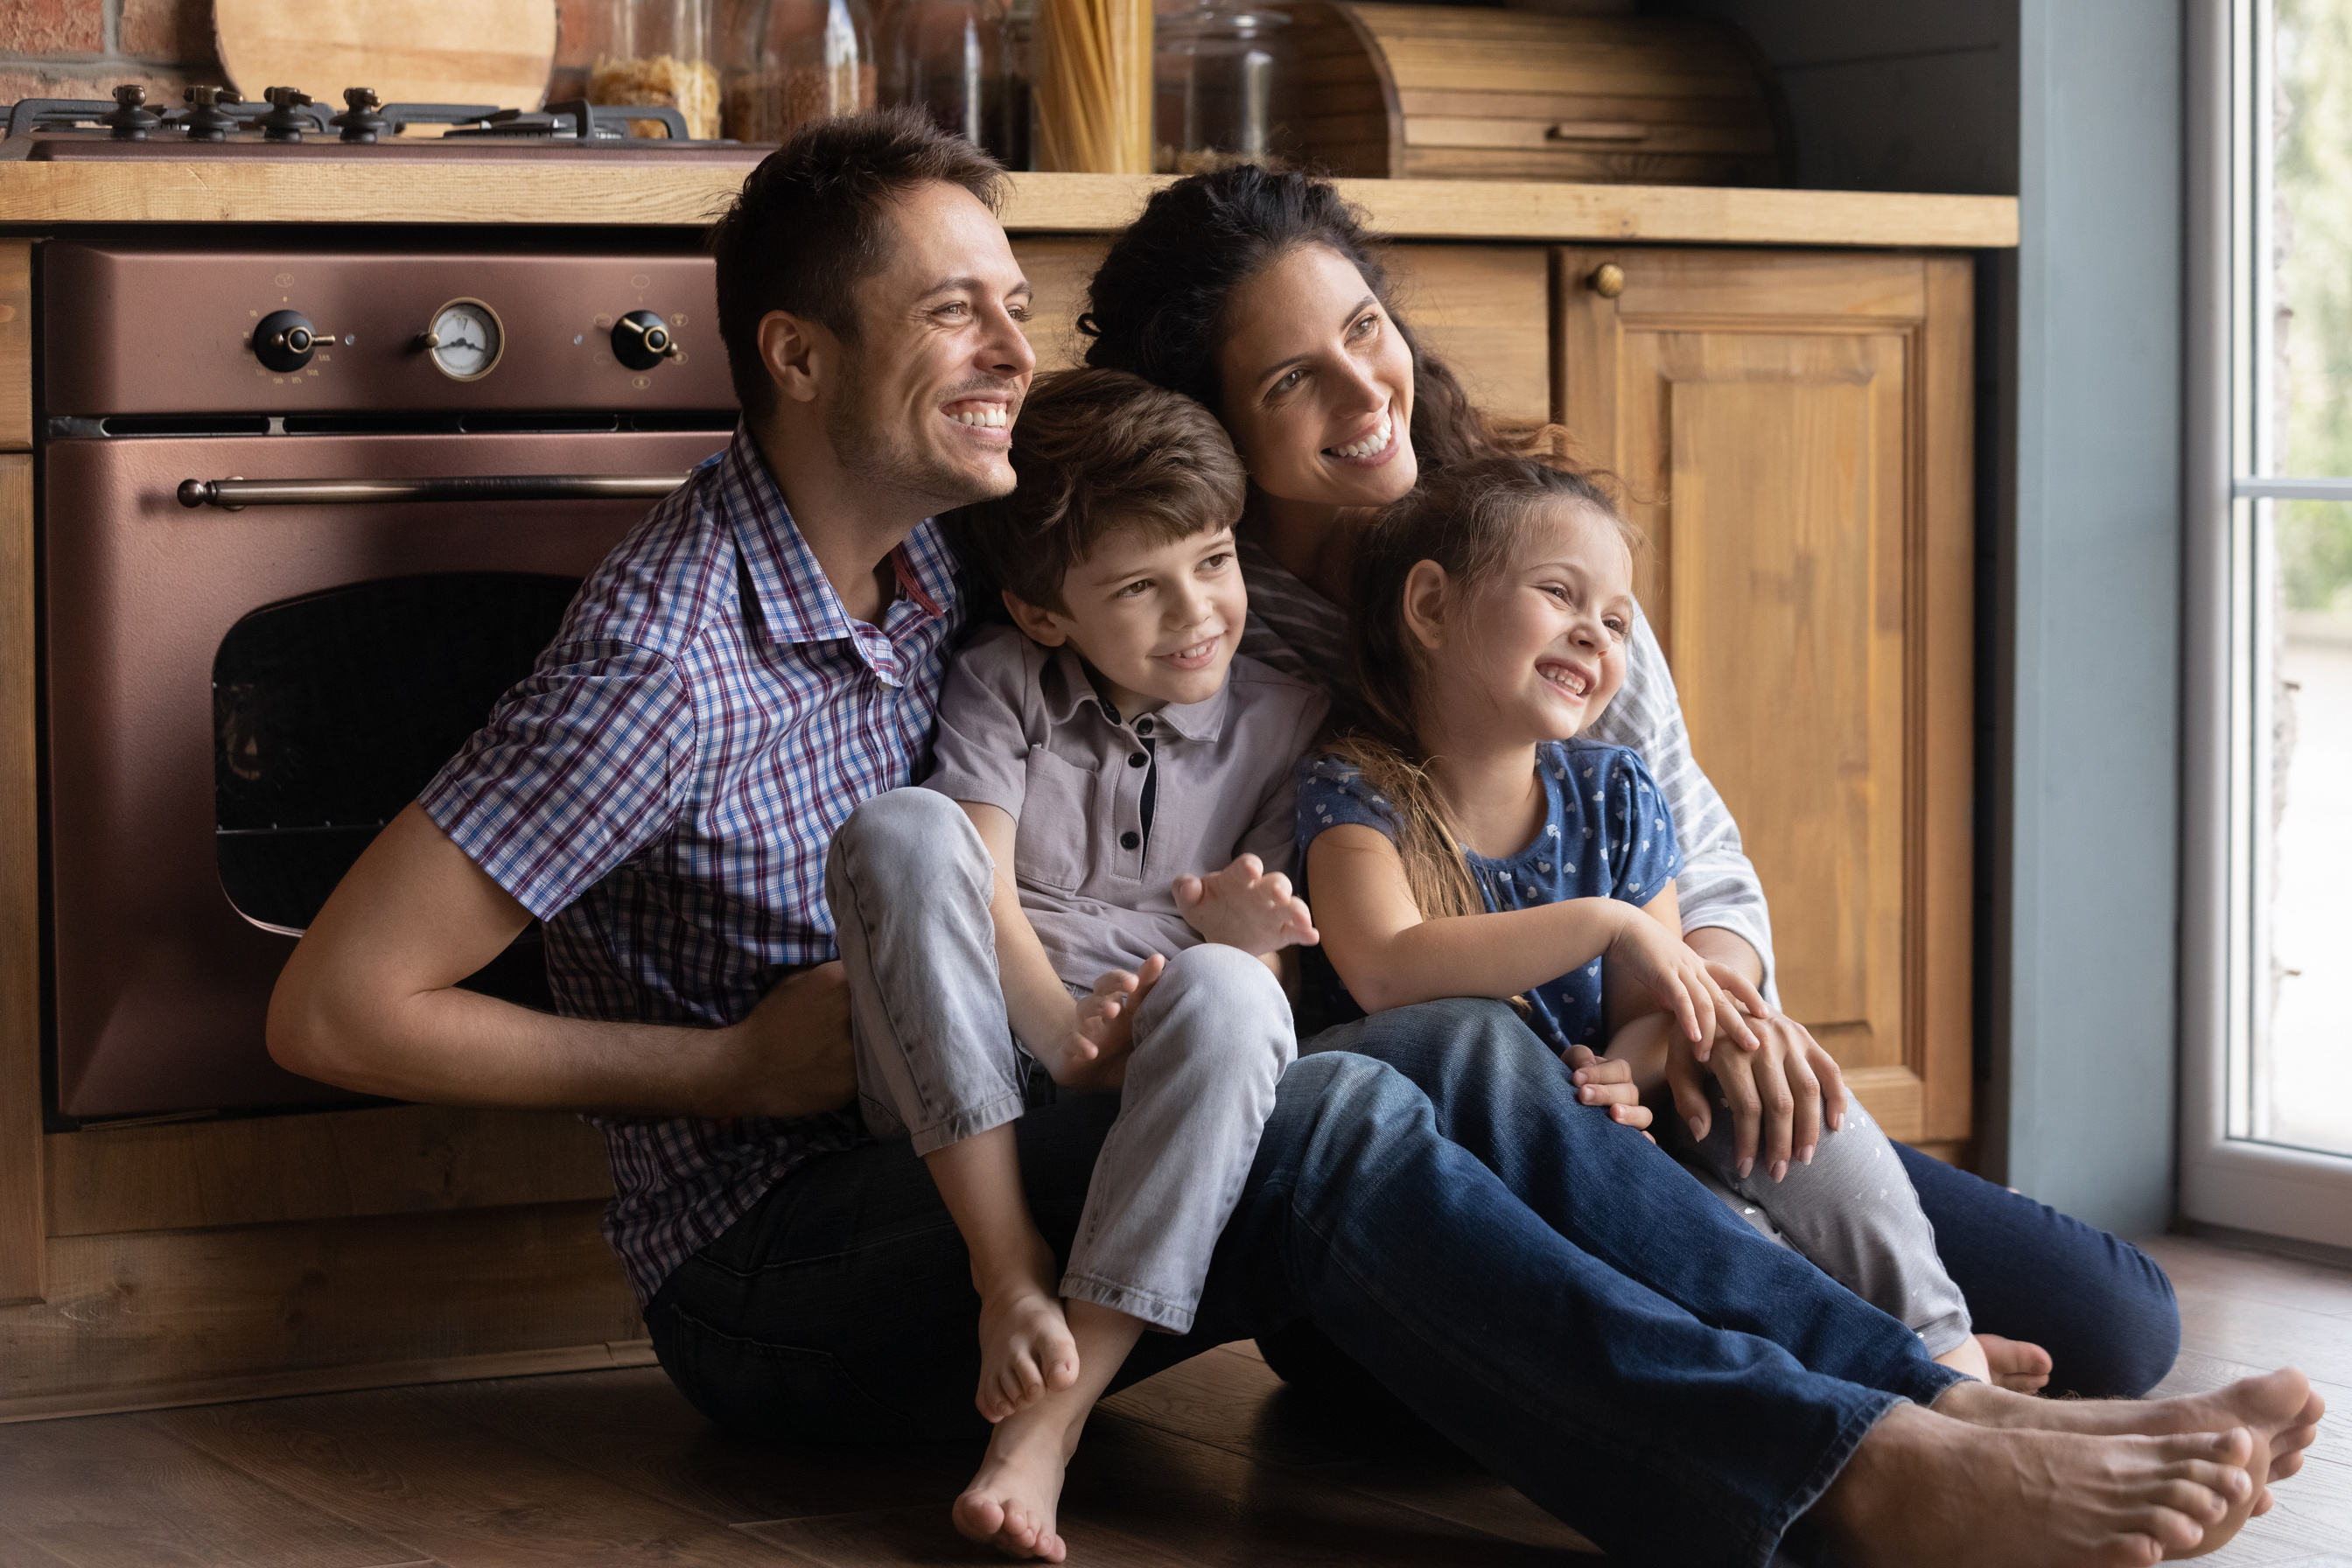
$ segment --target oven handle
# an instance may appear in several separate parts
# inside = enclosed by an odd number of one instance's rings
[[[177,497],[184,508],[195,509],[207,506],[232,510],[257,505],[341,505],[398,502],[457,502],[562,500],[657,500],[676,490],[689,476],[679,474],[629,476],[563,475],[482,476],[383,479],[187,479],[178,487]]]

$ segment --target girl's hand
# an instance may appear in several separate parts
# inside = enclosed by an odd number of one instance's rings
[[[1564,1058],[1581,1105],[1607,1107],[1612,1121],[1647,1133],[1653,1121],[1653,1111],[1640,1103],[1640,1094],[1631,1062],[1596,1056],[1587,1046],[1572,1046]]]
[[[1712,1111],[1704,1090],[1702,1072],[1712,1073],[1733,1116],[1737,1173],[1743,1179],[1753,1170],[1760,1149],[1768,1171],[1776,1182],[1784,1178],[1790,1161],[1810,1164],[1824,1123],[1832,1131],[1842,1125],[1849,1100],[1837,1063],[1800,1024],[1776,1013],[1755,1020],[1751,1030],[1759,1044],[1754,1051],[1718,1051],[1705,1058],[1677,1039],[1667,1061],[1666,1075],[1678,1111],[1689,1125],[1695,1139],[1705,1140],[1712,1124]]]
[[[1207,941],[1232,946],[1254,954],[1270,953],[1290,945],[1315,945],[1320,941],[1306,902],[1294,895],[1292,881],[1283,873],[1266,874],[1258,856],[1244,853],[1224,869],[1203,877],[1187,876],[1177,879],[1171,890],[1181,916]]]
[[[1707,1058],[1718,1028],[1745,1044],[1754,1037],[1746,1020],[1709,972],[1709,965],[1675,934],[1633,905],[1619,903],[1613,907],[1622,912],[1617,934],[1604,954],[1605,963],[1647,994],[1673,1017],[1702,1062]]]
[[[1074,1028],[1055,1057],[1042,1059],[1057,1086],[1089,1091],[1108,1091],[1122,1086],[1127,1058],[1133,1047],[1133,1022],[1135,1012],[1165,970],[1166,959],[1154,953],[1136,972],[1112,971],[1100,977],[1089,995],[1076,1001]]]
[[[1740,970],[1728,963],[1708,959],[1706,963],[1706,971],[1720,991],[1737,1004],[1738,1013],[1758,1019],[1769,1017],[1773,1012],[1754,983]],[[1761,1040],[1749,1026],[1732,1032],[1730,1037],[1744,1049],[1753,1050],[1759,1048]],[[1698,1052],[1700,1060],[1706,1060],[1709,1052],[1704,1047]]]

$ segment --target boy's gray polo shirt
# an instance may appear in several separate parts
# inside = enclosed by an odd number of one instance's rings
[[[1045,649],[1012,627],[995,626],[980,631],[955,658],[939,707],[933,773],[924,786],[959,800],[996,805],[1017,820],[1015,878],[1025,910],[1061,979],[1087,988],[1108,969],[1132,969],[1153,952],[1171,955],[1201,941],[1177,910],[1171,885],[1179,876],[1215,871],[1244,852],[1257,854],[1270,870],[1289,871],[1293,850],[1292,768],[1321,726],[1328,702],[1317,688],[1244,657],[1234,658],[1224,688],[1205,701],[1111,721],[1071,648]],[[1147,843],[1140,820],[1144,779],[1157,766],[1153,824]]]

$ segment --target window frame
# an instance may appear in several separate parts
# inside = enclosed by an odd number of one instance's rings
[[[2255,155],[2270,130],[2269,0],[2189,0],[2184,56],[2187,96],[2183,611],[2180,1212],[2189,1220],[2338,1247],[2352,1246],[2352,1158],[2260,1142],[2248,1136],[2257,952],[2267,811],[2255,810],[2257,738],[2269,720],[2261,652],[2254,644],[2256,593],[2272,569],[2260,510],[2277,500],[2352,500],[2352,478],[2284,479],[2263,477],[2271,466],[2257,410],[2257,368],[2273,363],[2269,311],[2252,264],[2267,246],[2271,201],[2266,161]]]

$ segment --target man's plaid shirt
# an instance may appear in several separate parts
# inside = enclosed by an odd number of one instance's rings
[[[921,524],[894,555],[899,592],[877,628],[850,619],[793,522],[754,442],[743,429],[642,521],[583,584],[551,646],[419,798],[426,814],[497,882],[546,923],[549,976],[559,1010],[569,1016],[711,1026],[740,1020],[784,971],[837,956],[823,878],[829,839],[859,802],[922,775],[950,641],[961,616],[950,553],[933,521]],[[796,1164],[863,1138],[854,1112],[789,1120],[593,1120],[606,1136],[616,1190],[605,1227],[643,1303],[686,1258],[719,1235]]]

